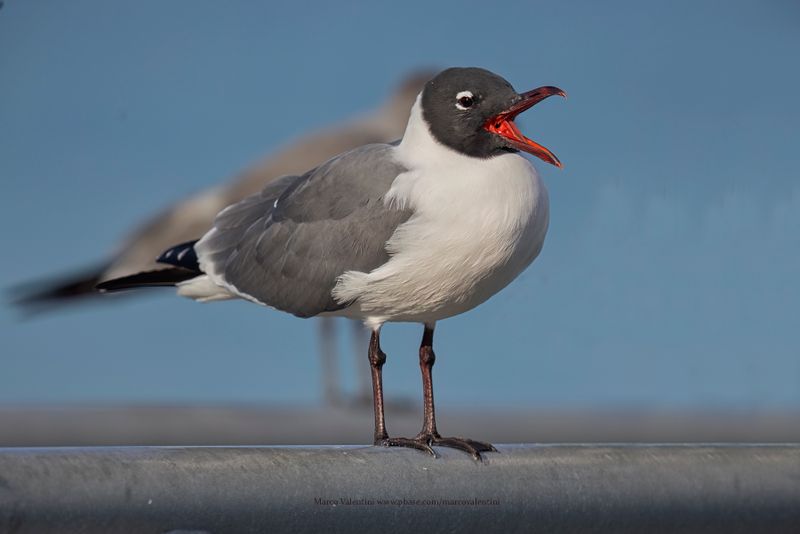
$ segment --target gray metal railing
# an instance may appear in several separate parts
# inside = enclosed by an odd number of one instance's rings
[[[0,449],[0,533],[95,532],[211,533],[230,532],[491,532],[800,532],[800,445],[578,445],[505,445],[480,464],[459,451],[438,448],[438,459],[414,450],[348,446],[292,447],[147,447]]]
[[[343,407],[231,405],[177,405],[35,406],[0,406],[0,447],[159,445],[221,445],[348,444],[363,443],[372,436],[373,414],[371,403],[367,406]],[[495,443],[634,442],[663,443],[701,442],[770,443],[800,442],[800,411],[671,411],[646,409],[539,409],[500,407],[490,408],[450,406],[438,406],[440,430],[451,435],[467,435]],[[416,404],[405,405],[388,400],[387,420],[394,435],[414,435],[420,430],[422,407]]]

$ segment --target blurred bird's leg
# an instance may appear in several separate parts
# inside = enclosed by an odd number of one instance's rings
[[[352,333],[353,353],[356,357],[357,379],[355,398],[356,405],[361,406],[369,406],[371,396],[370,393],[370,378],[368,373],[366,367],[362,365],[362,348],[365,341],[366,343],[366,336],[367,330],[360,321],[352,320],[350,322],[352,326]]]
[[[422,376],[424,413],[422,430],[413,438],[390,438],[384,441],[384,445],[410,447],[425,450],[435,455],[431,446],[435,445],[458,449],[467,452],[476,460],[481,460],[480,452],[497,452],[492,444],[466,438],[454,437],[441,437],[436,427],[432,379],[432,368],[436,359],[432,344],[435,324],[425,324],[424,332],[419,351],[419,362]]]
[[[323,317],[319,319],[319,337],[324,399],[326,404],[330,406],[336,406],[340,404],[341,398],[338,373],[336,340],[334,319],[329,317]]]

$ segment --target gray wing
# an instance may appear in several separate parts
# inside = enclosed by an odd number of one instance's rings
[[[221,212],[215,221],[214,228],[195,246],[204,271],[234,288],[239,293],[281,310],[303,317],[343,308],[346,304],[337,303],[330,294],[339,276],[350,270],[369,272],[388,261],[386,243],[398,226],[410,217],[411,211],[391,208],[384,205],[383,198],[397,175],[406,170],[392,159],[392,145],[374,144],[364,146],[337,157],[302,176],[283,178],[264,189],[261,194],[249,197]]]

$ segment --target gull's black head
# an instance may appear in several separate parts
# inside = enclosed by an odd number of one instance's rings
[[[478,158],[488,158],[508,152],[521,150],[533,154],[547,162],[559,166],[560,162],[550,151],[522,135],[512,120],[519,114],[549,96],[556,94],[565,96],[564,92],[554,87],[543,87],[521,94],[517,93],[508,81],[489,71],[479,68],[450,68],[440,73],[426,84],[422,94],[422,112],[432,134],[437,141],[461,153]]]

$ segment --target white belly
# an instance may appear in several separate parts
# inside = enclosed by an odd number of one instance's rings
[[[337,300],[354,302],[342,314],[376,323],[392,321],[434,322],[466,311],[478,305],[507,285],[529,265],[541,250],[547,229],[549,216],[547,191],[530,163],[518,154],[508,154],[477,162],[472,158],[467,166],[456,163],[425,172],[414,171],[400,175],[387,196],[388,201],[408,205],[416,212],[389,240],[388,249],[392,255],[390,261],[370,273],[350,272],[345,274],[333,292]]]

